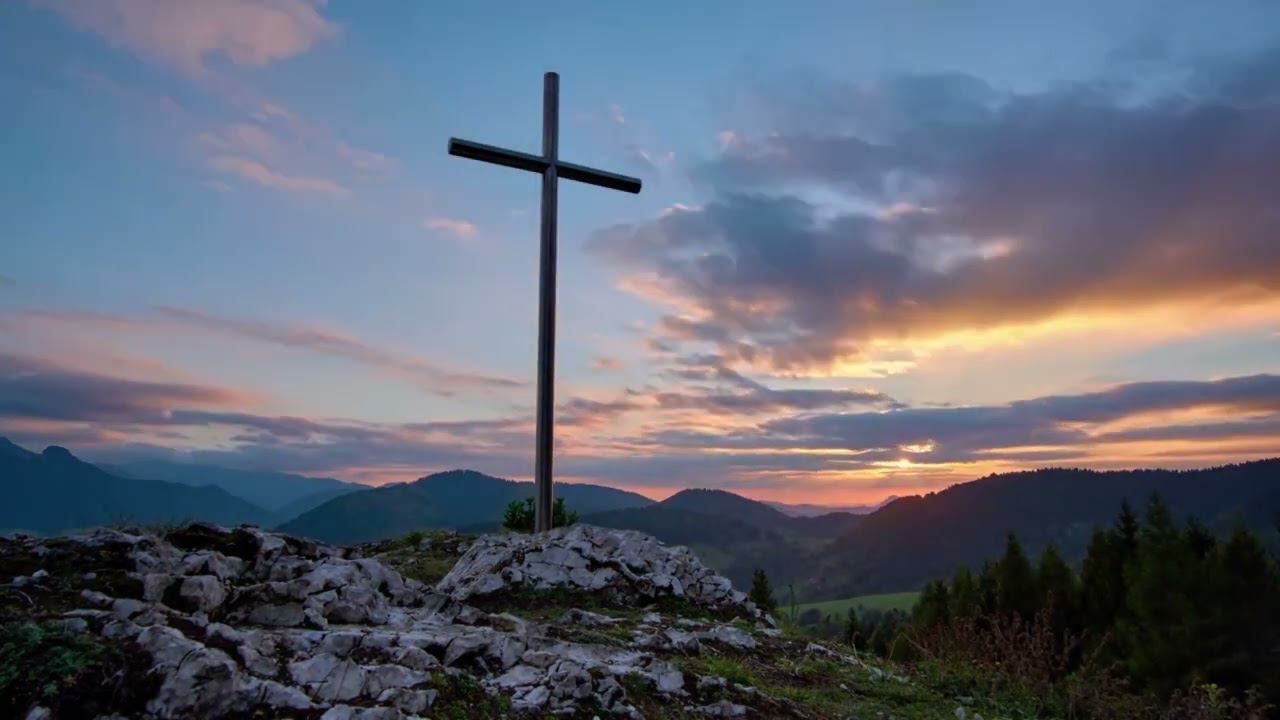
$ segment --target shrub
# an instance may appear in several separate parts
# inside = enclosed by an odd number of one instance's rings
[[[503,527],[508,530],[516,532],[533,532],[535,527],[534,498],[526,498],[522,500],[515,500],[508,504],[503,514]],[[578,513],[566,509],[564,498],[557,498],[553,505],[553,527],[560,527],[576,523],[578,519]]]

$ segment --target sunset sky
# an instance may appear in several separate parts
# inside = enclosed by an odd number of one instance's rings
[[[1266,2],[742,2],[369,3],[353,0],[9,0],[0,16],[0,434],[36,449],[56,443],[98,462],[162,456],[384,483],[460,466],[522,480],[532,476],[538,177],[446,155],[450,135],[537,152],[543,71],[561,73],[562,158],[643,178],[640,196],[561,183],[557,477],[601,483],[660,497],[682,487],[719,487],[774,501],[852,503],[935,489],[997,471],[1045,466],[1198,467],[1280,454],[1280,5]]]

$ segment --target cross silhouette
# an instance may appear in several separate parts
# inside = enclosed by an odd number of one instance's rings
[[[552,71],[544,74],[542,156],[534,155],[455,138],[449,139],[448,154],[542,174],[538,358],[535,457],[535,532],[543,532],[552,528],[553,481],[552,464],[554,408],[554,354],[557,240],[557,180],[562,178],[636,194],[642,189],[639,179],[565,162],[558,158],[558,124],[559,76]]]

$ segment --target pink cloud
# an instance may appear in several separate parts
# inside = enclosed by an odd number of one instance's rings
[[[175,66],[191,75],[206,73],[204,62],[208,56],[221,55],[237,65],[262,66],[303,53],[319,42],[336,35],[338,28],[317,13],[318,3],[307,0],[98,0],[91,2],[79,0],[32,0],[35,5],[49,9],[61,15],[78,28],[100,34],[115,46],[127,48],[153,60]]]
[[[202,133],[197,136],[197,142],[212,150],[224,153],[230,152],[247,154],[263,158],[274,156],[279,151],[279,142],[272,134],[256,124],[248,123],[235,123],[219,133]]]
[[[228,156],[218,156],[210,159],[210,165],[217,170],[245,178],[265,187],[291,192],[308,192],[325,194],[336,197],[346,197],[351,191],[330,179],[288,175],[275,171],[259,162],[242,157]]]
[[[598,371],[616,371],[625,369],[625,363],[621,360],[617,358],[606,356],[600,356],[593,359],[590,365],[590,369]]]
[[[442,217],[430,218],[423,223],[426,229],[446,232],[462,239],[469,239],[473,237],[477,234],[478,230],[476,226],[470,222]]]

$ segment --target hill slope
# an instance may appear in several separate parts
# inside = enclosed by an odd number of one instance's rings
[[[264,523],[272,516],[266,511],[213,486],[194,487],[159,481],[117,477],[77,458],[64,448],[52,446],[40,454],[31,453],[5,441],[0,441],[0,487],[4,500],[0,505],[0,529],[29,531],[44,534],[114,523],[158,524],[192,520],[203,520],[223,524]]]
[[[460,528],[498,522],[508,502],[533,496],[533,483],[505,480],[469,470],[455,470],[431,475],[412,482],[350,493],[328,501],[280,526],[282,531],[338,543],[362,542],[392,537],[422,528]],[[556,485],[556,497],[563,497],[570,508],[583,514],[651,505],[652,501],[637,494],[601,486],[562,483]]]
[[[721,490],[685,490],[659,503],[644,507],[583,515],[582,522],[605,527],[637,530],[651,535],[668,544],[688,545],[709,565],[728,577],[739,587],[748,587],[754,570],[763,568],[778,585],[794,579],[801,579],[809,557],[827,541],[847,530],[859,517],[848,513],[830,513],[816,517],[790,517],[765,504]]]
[[[107,470],[121,476],[152,480],[159,480],[193,486],[212,485],[259,506],[276,512],[285,518],[290,518],[318,504],[304,505],[307,499],[321,497],[328,499],[344,492],[359,490],[362,486],[325,477],[310,477],[281,472],[242,470],[212,465],[154,460],[145,460],[106,466]]]
[[[1180,517],[1194,515],[1213,528],[1225,529],[1238,518],[1268,528],[1280,506],[1280,458],[1222,467],[1187,471],[1147,470],[1101,472],[1078,469],[1050,469],[994,475],[921,497],[902,498],[865,517],[821,552],[822,563],[803,587],[806,597],[822,598],[917,589],[928,580],[949,575],[960,565],[975,566],[1001,552],[1006,534],[1015,531],[1030,553],[1038,554],[1046,544],[1056,544],[1071,561],[1081,558],[1094,526],[1111,524],[1125,498],[1141,513],[1152,493],[1158,491]]]
[[[792,518],[784,513],[764,503],[749,499],[727,491],[708,489],[688,489],[677,492],[661,502],[663,506],[669,508],[712,515],[727,516],[758,527],[776,529],[786,526]]]

